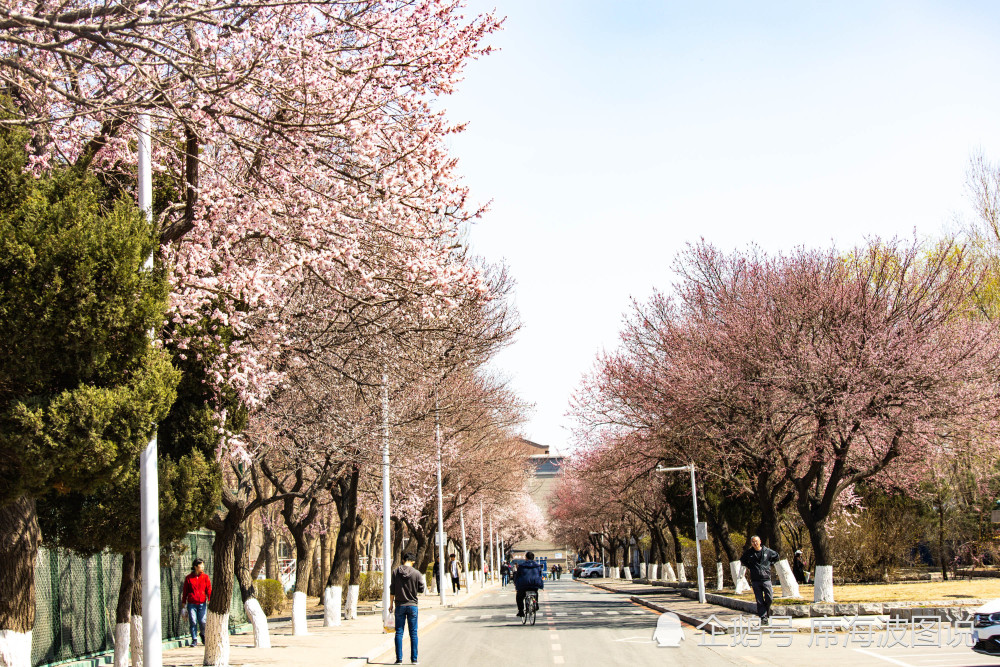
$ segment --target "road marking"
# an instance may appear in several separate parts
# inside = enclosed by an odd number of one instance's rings
[[[567,616],[567,612],[557,612],[556,614],[555,612],[555,616]]]
[[[617,615],[620,613],[617,611],[610,610],[605,612],[609,615]]]
[[[492,615],[490,614],[486,614],[488,615],[481,615],[480,618],[482,620],[488,620],[492,618]]]
[[[466,615],[458,615],[454,617],[456,621],[457,620],[462,620],[469,617]]]
[[[585,612],[581,612],[581,615],[593,615],[594,613],[595,612],[583,611]]]
[[[561,652],[561,645],[559,644],[552,644],[552,650],[555,652]]]
[[[554,641],[557,640],[558,640],[558,633],[554,632],[551,632],[550,635],[550,640]]]
[[[875,652],[862,649],[854,649],[854,651],[894,664],[899,665],[902,667],[914,667],[908,663],[889,657],[881,655]]]
[[[630,612],[631,614],[635,614],[642,615],[648,613],[648,612],[641,610],[631,610]]]
[[[558,656],[553,656],[553,663],[556,664],[564,664],[564,657],[560,655],[556,655]]]

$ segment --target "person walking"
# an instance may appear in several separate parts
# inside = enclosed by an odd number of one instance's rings
[[[460,567],[455,555],[451,553],[450,558],[449,568],[453,589],[453,593],[458,593],[460,590]]]
[[[199,635],[203,645],[205,641],[205,627],[207,607],[211,597],[212,590],[210,578],[204,571],[204,561],[196,558],[192,563],[192,570],[186,577],[182,586],[181,609],[182,618],[186,610],[189,619],[191,636],[191,646],[197,646]]]
[[[509,582],[511,569],[509,564],[506,562],[502,562],[499,569],[500,570],[501,580],[502,586],[505,587]]]
[[[806,566],[804,560],[802,550],[795,550],[792,567],[793,575],[798,584],[803,584],[807,583],[805,573]]]
[[[404,629],[408,624],[410,641],[410,656],[411,664],[418,664],[418,596],[425,591],[424,576],[412,566],[416,556],[411,551],[403,555],[403,564],[393,570],[390,588],[391,593],[390,612],[395,614],[395,664],[402,664],[402,650]]]
[[[537,591],[544,588],[544,576],[542,572],[541,564],[534,560],[534,554],[528,551],[525,555],[525,560],[519,564],[515,578],[516,600],[518,610],[517,617],[524,617],[524,602],[527,591]]]
[[[750,545],[744,552],[740,561],[746,568],[750,576],[751,585],[755,595],[758,616],[760,617],[762,625],[768,625],[770,616],[770,609],[773,598],[773,590],[771,580],[771,568],[780,558],[778,552],[762,546],[759,536],[753,536],[750,541]]]
[[[444,590],[442,584],[442,576],[440,564],[437,558],[433,561],[432,578],[437,591],[441,591]]]

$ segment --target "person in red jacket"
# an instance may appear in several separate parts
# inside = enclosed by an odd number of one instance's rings
[[[192,638],[192,646],[197,646],[200,629],[200,637],[203,645],[205,641],[205,623],[207,607],[210,600],[212,591],[210,578],[204,571],[203,559],[194,559],[191,572],[185,579],[182,590],[181,607],[181,615],[184,616],[184,606],[187,605],[187,612],[190,622],[190,627]]]

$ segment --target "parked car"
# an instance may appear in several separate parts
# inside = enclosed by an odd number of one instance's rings
[[[978,608],[974,615],[973,640],[974,644],[972,648],[975,652],[1000,658],[1000,598],[987,603]]]
[[[576,578],[596,578],[604,576],[604,563],[587,562],[589,563],[580,563],[574,570],[572,575]]]

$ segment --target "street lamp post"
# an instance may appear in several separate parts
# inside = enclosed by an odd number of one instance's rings
[[[460,525],[462,545],[463,565],[463,571],[465,574],[465,579],[466,593],[468,593],[470,580],[469,573],[469,563],[464,516],[464,504],[461,498],[461,486],[459,483],[459,501]]]
[[[155,432],[140,457],[140,501],[141,541],[140,562],[143,573],[141,594],[143,626],[143,638],[142,654],[143,664],[149,667],[162,667],[162,653],[159,523],[158,508],[158,466],[157,437]],[[150,117],[144,113],[138,117],[138,191],[139,208],[147,220],[152,219],[151,155]],[[146,262],[146,269],[152,269],[152,254]]]
[[[696,554],[697,564],[697,577],[699,602],[703,604],[706,602],[705,593],[704,574],[701,559],[700,542],[698,534],[698,509],[695,472],[695,465],[692,463],[686,466],[672,467],[667,468],[663,467],[657,467],[655,471],[663,473],[670,472],[689,471],[691,480],[692,497],[694,514]]]
[[[439,589],[440,602],[443,607],[446,603],[446,593],[444,584],[446,563],[444,557],[445,543],[445,537],[443,521],[442,469],[441,434],[436,398],[435,413],[435,437],[437,449],[437,493],[438,505],[437,510],[438,532],[438,560],[439,564],[437,585]]]
[[[390,492],[389,425],[388,411],[389,407],[387,372],[382,373],[382,434],[383,438],[382,461],[383,541],[383,589],[382,593],[383,617],[383,627],[389,627],[390,617],[389,617],[392,549],[391,545]]]
[[[495,570],[494,551],[494,538],[492,514],[489,520],[489,538],[490,542],[489,563],[490,579],[493,580]]]
[[[483,502],[481,499],[480,506],[480,574],[481,588],[485,587],[485,543],[484,545],[485,539],[483,506]]]

